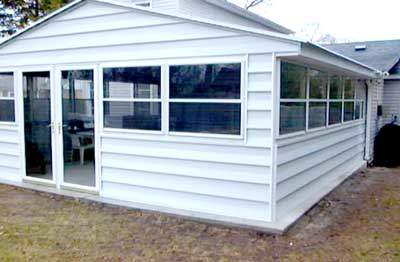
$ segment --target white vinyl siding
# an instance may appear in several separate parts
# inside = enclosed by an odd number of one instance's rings
[[[219,7],[213,5],[201,0],[179,0],[179,11],[186,15],[205,18],[222,22],[227,23],[248,27],[267,30],[275,31],[261,24],[242,17]],[[159,0],[152,0],[155,1],[161,1]]]
[[[277,152],[276,198],[277,210],[277,219],[282,218],[292,212],[299,215],[310,207],[317,201],[355,171],[364,165],[365,135],[365,120],[359,120],[328,128],[319,130],[302,135],[291,137],[282,137],[277,140],[278,149]],[[365,86],[364,82],[357,82],[356,89],[360,99],[365,99]]]
[[[21,144],[19,138],[19,130],[17,126],[11,125],[7,125],[1,124],[0,127],[0,179],[8,180],[13,181],[21,181],[21,157],[20,159],[21,153],[20,148]]]
[[[232,138],[206,136],[179,136],[162,133],[157,134],[128,132],[124,130],[98,130],[100,136],[101,194],[104,197],[190,211],[262,221],[271,221],[271,212],[272,98],[273,52],[292,52],[298,49],[297,44],[217,28],[160,15],[88,1],[83,7],[58,15],[55,19],[25,34],[0,50],[0,68],[9,66],[9,60],[17,67],[73,64],[78,67],[82,64],[96,65],[100,70],[105,67],[115,67],[153,65],[179,64],[183,61],[199,63],[217,63],[222,61],[243,62],[243,112],[242,137]],[[18,149],[18,130],[4,132],[0,131],[0,141],[15,142]],[[4,165],[15,162],[14,173],[22,178],[18,165],[22,161],[8,161],[4,160]],[[15,159],[19,158],[18,150]]]
[[[396,117],[397,119],[397,123],[400,123],[400,80],[387,80],[384,82],[383,93],[383,124],[387,124],[392,122]]]

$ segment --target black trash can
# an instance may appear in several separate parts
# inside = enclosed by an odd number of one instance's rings
[[[375,166],[391,167],[395,167],[400,165],[400,126],[393,124],[388,124],[383,126],[376,137],[374,143],[374,160],[373,162]]]

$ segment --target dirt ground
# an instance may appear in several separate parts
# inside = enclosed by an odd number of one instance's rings
[[[329,195],[297,222],[295,226],[282,236],[270,235],[249,230],[210,225],[174,217],[85,202],[8,186],[0,185],[0,261],[184,261],[268,261],[272,260],[287,261],[400,261],[400,169],[373,168],[355,175]]]

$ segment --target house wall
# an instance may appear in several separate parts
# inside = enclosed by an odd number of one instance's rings
[[[293,52],[299,47],[292,43],[257,37],[164,16],[103,4],[90,2],[79,8],[60,15],[43,27],[32,30],[0,49],[0,69],[6,69],[12,64],[19,70],[29,66],[42,66],[88,64],[100,66],[108,62],[123,62],[129,65],[141,63],[167,64],[178,59],[213,61],[238,58],[243,59],[245,65],[243,93],[243,137],[234,139],[210,137],[187,137],[164,134],[148,134],[107,130],[99,129],[101,144],[101,193],[104,197],[172,208],[232,217],[264,221],[271,220],[271,151],[272,103],[271,96],[274,52]],[[14,148],[16,156],[5,156],[0,163],[12,162],[7,159],[18,159],[20,154],[18,149],[23,146],[18,137],[18,131],[11,131],[7,128],[4,132],[0,129],[0,142],[5,141]],[[11,168],[11,174],[17,175],[19,171]],[[23,126],[23,122],[18,122],[19,128]],[[19,178],[23,177],[20,169]]]
[[[364,158],[365,142],[365,124],[366,118],[354,121],[316,131],[310,131],[304,135],[278,137],[276,141],[277,146],[276,189],[276,215],[278,221],[285,219],[290,221],[294,221],[316,203],[326,194],[335,187],[347,177],[365,164]],[[361,94],[360,98],[365,100],[365,83],[362,81],[357,83],[357,94]]]
[[[383,124],[387,124],[392,122],[394,119],[394,117],[397,117],[397,120],[400,121],[400,80],[385,80],[384,82],[383,95]]]
[[[370,139],[369,143],[370,143],[369,151],[370,159],[373,159],[374,145],[374,140],[380,129],[385,123],[384,116],[378,116],[378,105],[382,105],[385,111],[384,98],[384,81],[381,79],[377,79],[369,82],[369,94],[371,97],[370,120],[370,124],[369,133]]]
[[[179,4],[179,0],[152,0],[152,6],[155,10],[156,9],[164,11],[177,11],[178,9]]]
[[[21,181],[21,167],[20,163],[21,157],[20,148],[21,144],[19,138],[19,130],[17,126],[11,125],[0,125],[0,179],[5,179],[15,181]]]

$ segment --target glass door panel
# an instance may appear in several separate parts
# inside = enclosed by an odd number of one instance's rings
[[[63,145],[64,183],[90,187],[95,187],[95,145],[94,112],[94,93],[93,70],[69,70],[67,71],[61,71],[62,105]]]
[[[26,176],[49,180],[53,180],[52,141],[51,99],[51,95],[50,72],[31,72],[23,74],[24,115],[25,145],[25,156]]]

